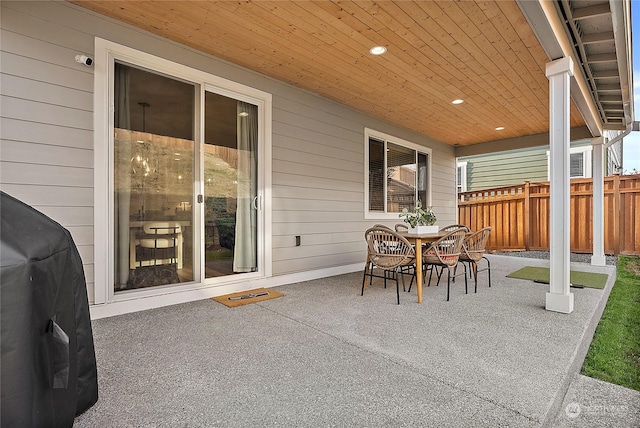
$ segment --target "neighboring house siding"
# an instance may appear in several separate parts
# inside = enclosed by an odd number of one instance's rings
[[[457,160],[467,162],[467,192],[487,188],[520,184],[526,180],[533,181],[547,181],[547,159],[545,148],[531,148],[533,149],[514,150],[505,152],[485,154],[469,157],[462,157]]]
[[[2,77],[2,150],[0,154],[0,188],[48,215],[70,230],[82,256],[91,300],[93,295],[93,202],[93,70],[73,61],[76,54],[93,55],[95,36],[138,49],[273,94],[272,181],[272,246],[273,276],[365,262],[364,230],[376,221],[364,220],[364,128],[369,127],[433,149],[432,169],[432,201],[441,225],[456,221],[455,184],[455,161],[453,148],[365,115],[325,99],[180,45],[63,2],[2,2]],[[302,235],[302,246],[295,247],[295,235]]]
[[[521,184],[525,181],[538,182],[549,181],[548,161],[548,145],[538,147],[472,156],[458,158],[458,165],[466,164],[466,191],[472,191],[497,187],[517,185]],[[604,161],[605,175],[611,175],[618,170],[619,162],[615,160],[620,158],[621,143],[616,143],[608,148],[604,154]],[[584,149],[588,149],[583,161],[588,162],[586,176],[590,178],[592,167],[591,163],[590,140],[579,140],[571,144],[572,154],[578,153]]]
[[[624,138],[623,140],[609,147],[605,154],[605,162],[606,168],[605,175],[612,175],[617,172],[620,173],[622,172],[622,164],[623,150]]]

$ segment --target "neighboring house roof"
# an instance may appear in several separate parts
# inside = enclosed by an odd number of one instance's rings
[[[570,125],[573,129],[573,138],[599,136],[605,128],[623,129],[633,120],[631,68],[630,1],[564,0],[553,2],[492,0],[488,1],[443,2],[427,1],[342,2],[324,1],[234,2],[228,1],[174,2],[87,1],[75,0],[74,3],[306,90],[460,148],[498,141],[505,143],[473,150],[477,152],[544,144],[549,128],[549,83],[545,75],[546,63],[562,57],[572,57],[574,66]],[[388,52],[380,57],[369,55],[369,49],[376,45],[386,46]],[[453,99],[464,99],[464,104],[452,105]]]

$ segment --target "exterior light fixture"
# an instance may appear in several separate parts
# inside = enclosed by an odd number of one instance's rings
[[[495,129],[496,131],[500,131],[506,129],[502,126],[497,127]]]
[[[464,100],[460,99],[456,99],[451,102],[451,103],[455,105],[458,105],[464,103]]]
[[[243,112],[245,111],[239,113],[240,118],[241,117],[248,117],[249,115],[249,113],[247,112]]]
[[[381,55],[387,52],[387,48],[383,46],[375,46],[370,49],[370,53],[373,55]]]

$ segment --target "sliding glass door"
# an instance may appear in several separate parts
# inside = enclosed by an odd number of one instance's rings
[[[114,145],[113,156],[114,292],[187,283],[224,282],[224,277],[252,274],[259,271],[258,231],[260,222],[258,127],[259,107],[255,104],[205,89],[205,85],[193,83],[116,61],[114,65]]]
[[[203,156],[204,196],[204,240],[202,244],[204,259],[204,277],[210,278],[258,271],[258,251],[257,245],[258,217],[258,106],[208,91],[205,94],[205,127]]]
[[[195,177],[194,168],[195,142],[194,144],[196,86],[191,84],[125,64],[116,62],[114,78],[114,193],[115,291],[170,285],[194,280],[193,258],[192,254],[194,217],[192,209]]]

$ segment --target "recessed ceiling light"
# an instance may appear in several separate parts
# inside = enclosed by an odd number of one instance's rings
[[[496,131],[500,131],[506,129],[502,126],[497,127],[495,129]]]
[[[452,101],[452,104],[456,105],[464,103],[464,100],[460,99],[456,99]]]
[[[375,46],[370,49],[370,53],[373,55],[381,55],[387,52],[387,48],[383,46]]]

